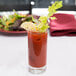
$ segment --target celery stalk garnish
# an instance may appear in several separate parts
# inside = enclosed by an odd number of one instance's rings
[[[48,15],[46,16],[42,16],[39,18],[40,24],[39,22],[38,27],[40,32],[45,32],[49,27],[47,22],[48,18],[49,18],[53,19],[51,20],[56,19],[56,17],[52,17],[54,13],[58,12],[56,10],[62,7],[62,1],[55,1],[54,5],[53,3],[51,7],[50,5],[48,8]]]

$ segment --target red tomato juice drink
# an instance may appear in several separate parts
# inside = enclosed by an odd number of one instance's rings
[[[35,32],[29,31],[28,34],[28,48],[29,62],[29,71],[34,72],[34,73],[37,72],[37,73],[44,72],[46,69],[46,61],[47,47],[47,32],[42,32],[44,33],[39,32]],[[36,70],[37,70],[37,71],[36,72]]]

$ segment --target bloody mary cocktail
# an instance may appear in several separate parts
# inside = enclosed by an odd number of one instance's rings
[[[41,68],[41,70],[45,70],[46,68],[46,59],[47,45],[47,32],[42,33],[38,32],[34,32],[30,31],[28,33],[28,50],[29,54],[28,52],[29,58],[29,60],[30,70],[34,68],[37,69],[38,67],[40,71]],[[31,69],[31,67],[32,67],[32,68]],[[44,67],[44,68],[43,69],[43,67]]]
[[[29,63],[29,71],[32,73],[36,73],[36,74],[44,72],[46,69],[46,59],[47,45],[47,30],[49,27],[47,20],[49,19],[49,18],[53,20],[57,18],[53,17],[53,15],[56,11],[58,9],[62,7],[62,1],[55,1],[54,5],[53,3],[52,6],[49,6],[48,11],[48,15],[46,16],[40,16],[39,19],[37,19],[32,16],[32,22],[25,22],[21,24],[21,27],[27,30],[28,34],[28,49]]]
[[[44,67],[46,64],[46,58],[47,44],[47,32],[42,33],[38,32],[33,32],[29,31],[28,34],[28,43],[29,57],[29,65],[36,68]]]

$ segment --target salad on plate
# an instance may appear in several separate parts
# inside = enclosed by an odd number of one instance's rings
[[[5,16],[0,16],[0,30],[9,31],[27,31],[25,29],[21,27],[21,24],[24,22],[33,22],[32,17],[32,16],[37,19],[40,18],[38,16],[26,14],[17,13],[14,9],[13,12],[15,13],[7,16],[3,15]]]

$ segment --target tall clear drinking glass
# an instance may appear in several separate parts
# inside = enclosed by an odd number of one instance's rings
[[[29,71],[32,73],[36,73],[36,74],[44,72],[46,69],[46,62],[47,48],[47,32],[42,32],[44,33],[38,32],[36,32],[28,31],[28,49],[29,63]]]

